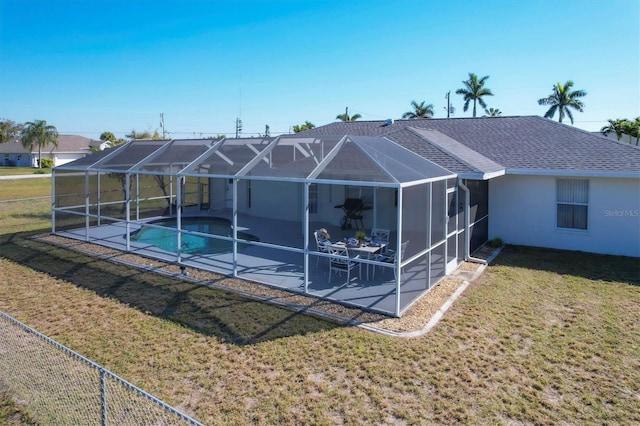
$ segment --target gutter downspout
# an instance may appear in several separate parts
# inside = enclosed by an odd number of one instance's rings
[[[470,253],[470,240],[471,236],[470,227],[470,190],[464,184],[461,178],[458,183],[459,187],[465,192],[465,253],[465,260],[476,263],[483,264],[487,264],[487,260],[472,257]]]

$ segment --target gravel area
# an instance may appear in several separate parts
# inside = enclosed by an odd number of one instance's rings
[[[99,245],[53,235],[39,235],[36,239],[91,255],[99,256],[110,261],[127,264],[134,267],[147,269],[179,279],[195,282],[215,288],[231,291],[253,298],[317,316],[355,325],[366,324],[368,328],[379,329],[387,332],[400,334],[422,330],[443,305],[464,282],[465,273],[459,276],[455,273],[441,281],[416,303],[400,318],[392,318],[385,315],[368,312],[363,310],[308,296],[207,271],[189,267],[184,268],[185,276],[178,265],[124,252]],[[457,270],[474,273],[481,265],[476,263],[463,262]],[[493,253],[494,248],[479,255],[475,253],[476,257],[483,258]]]

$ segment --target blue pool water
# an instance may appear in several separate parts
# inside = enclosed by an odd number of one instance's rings
[[[177,240],[176,219],[165,219],[151,222],[153,225],[162,226],[163,228],[144,226],[139,230],[131,234],[131,240],[136,242],[149,244],[170,252],[177,253]],[[231,241],[186,234],[181,235],[181,252],[191,254],[208,254],[229,252],[233,249]],[[182,229],[192,231],[220,236],[231,237],[232,233],[231,222],[225,219],[204,217],[190,217],[182,219]],[[257,237],[244,232],[238,232],[238,238],[253,241],[260,241]]]

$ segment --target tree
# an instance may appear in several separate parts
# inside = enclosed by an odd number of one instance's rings
[[[349,122],[356,121],[361,118],[361,114],[355,114],[351,116],[349,115],[348,110],[348,106],[345,110],[345,113],[337,115],[335,118],[344,122]]]
[[[38,146],[38,167],[41,168],[41,150],[49,144],[51,144],[58,148],[58,137],[59,135],[55,126],[47,125],[46,120],[34,120],[34,122],[26,122],[21,133],[21,140],[24,147],[30,151],[32,151],[34,146]]]
[[[152,135],[149,131],[139,132],[137,132],[134,128],[130,133],[125,135],[125,137],[132,140],[151,139],[152,139]]]
[[[305,121],[305,123],[301,125],[294,125],[293,128],[294,133],[297,133],[315,128],[315,125],[312,123],[308,121]]]
[[[105,141],[109,142],[112,147],[116,141],[116,137],[115,136],[112,132],[106,131],[105,131],[99,137],[101,141]]]
[[[571,90],[574,84],[572,80],[568,80],[563,86],[559,82],[552,87],[553,93],[547,97],[539,99],[538,104],[542,106],[550,106],[550,107],[543,117],[548,118],[553,118],[557,110],[559,117],[559,122],[562,123],[565,113],[570,119],[572,125],[574,121],[571,108],[583,113],[584,103],[578,99],[584,97],[587,93],[583,90]]]
[[[628,121],[627,119],[608,119],[608,125],[602,127],[600,131],[605,135],[614,132],[618,140],[620,140],[624,132],[626,125]]]
[[[406,119],[431,118],[434,114],[434,105],[432,104],[425,105],[425,101],[422,101],[419,105],[415,100],[410,103],[414,109],[413,111],[409,111],[403,114],[401,118]]]
[[[473,73],[469,73],[469,79],[461,82],[466,86],[457,90],[455,94],[463,95],[464,103],[463,111],[467,112],[470,102],[473,101],[473,117],[476,118],[476,103],[479,103],[482,108],[486,108],[486,104],[482,97],[487,96],[494,96],[490,89],[484,87],[485,83],[489,76],[485,76],[480,79],[479,80],[477,75]]]
[[[623,125],[624,134],[625,133],[629,135],[629,143],[632,143],[631,137],[636,137],[636,146],[640,145],[640,117],[636,117],[634,121],[627,120]]]
[[[10,120],[0,119],[0,143],[3,143],[19,135],[23,129],[23,125]]]
[[[484,109],[485,115],[482,116],[485,117],[497,117],[502,115],[502,113],[499,109],[495,108],[486,108]]]

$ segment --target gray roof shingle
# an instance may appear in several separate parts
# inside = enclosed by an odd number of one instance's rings
[[[45,147],[42,148],[42,152],[55,152],[60,153],[64,152],[69,153],[86,153],[90,149],[89,147],[95,145],[96,141],[82,136],[72,135],[59,135],[57,148],[51,144],[49,144]],[[28,150],[24,148],[19,138],[15,138],[4,143],[0,144],[0,154],[12,154],[16,153],[25,154],[29,152]],[[32,152],[36,152],[39,150],[35,146]]]
[[[640,178],[640,148],[611,141],[586,131],[537,116],[398,120],[389,125],[386,121],[335,122],[303,132],[299,135],[313,136],[347,134],[373,136],[384,136],[457,173],[486,170],[501,166],[509,172],[550,172],[616,175],[623,174]],[[404,130],[410,127],[416,129],[414,133],[422,138],[422,143],[411,139]],[[462,149],[455,142],[463,145],[477,154]]]

